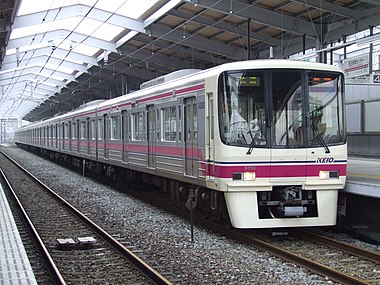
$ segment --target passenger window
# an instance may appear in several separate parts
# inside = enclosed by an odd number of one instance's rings
[[[163,123],[162,121],[163,137],[163,141],[176,141],[177,137],[177,128],[176,123],[177,125],[177,119],[176,108],[175,107],[171,107],[162,109],[162,110],[163,115],[162,116]]]
[[[98,138],[99,140],[103,140],[103,136],[104,130],[103,121],[100,117],[100,119],[98,119]]]
[[[119,116],[112,116],[111,119],[111,140],[119,140],[121,136],[120,135],[121,130],[120,125],[120,121]]]
[[[80,138],[82,139],[86,139],[87,137],[87,123],[86,121],[82,121],[80,124]]]
[[[72,139],[76,139],[77,128],[77,124],[75,123],[73,123],[72,126]]]
[[[138,112],[131,115],[132,125],[132,131],[133,137],[132,135],[132,140],[137,141],[141,141],[143,140],[144,130],[143,118],[143,114],[142,112]]]

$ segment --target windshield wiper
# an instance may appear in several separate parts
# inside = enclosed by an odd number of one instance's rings
[[[320,144],[320,145],[324,147],[326,155],[328,153],[330,153],[330,151],[325,141],[322,137],[321,135],[322,133],[318,135],[316,136],[318,137],[316,137]]]
[[[247,134],[249,134],[251,138],[251,141],[249,145],[249,148],[246,154],[249,155],[252,153],[253,148],[255,144],[255,141],[251,131],[250,129]]]
[[[249,146],[249,148],[246,154],[249,155],[252,153],[253,148],[255,144],[254,140],[252,140]]]
[[[330,151],[325,141],[322,137],[323,132],[320,132],[320,133],[316,135],[313,139],[314,139],[314,138],[318,140],[319,144],[324,147],[326,155],[328,153],[330,153]],[[317,128],[314,124],[312,124],[312,128],[315,133],[317,133],[318,129]]]

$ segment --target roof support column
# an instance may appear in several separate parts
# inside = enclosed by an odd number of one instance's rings
[[[251,18],[248,18],[247,23],[247,59],[250,60],[251,58],[251,43],[250,38],[251,40]]]
[[[370,43],[369,48],[369,74],[372,74],[373,68],[373,53],[374,51],[373,47],[373,43]],[[370,36],[373,36],[373,33],[374,27],[372,26],[369,27],[370,32]]]
[[[302,39],[303,45],[303,55],[305,55],[306,51],[306,34],[304,34]]]
[[[326,45],[325,44],[325,40],[327,39],[328,29],[328,25],[320,23],[320,29],[316,29],[317,34],[318,33],[316,41],[317,59],[318,62],[323,63],[327,63],[327,53],[326,51],[318,52],[320,50],[324,49]]]

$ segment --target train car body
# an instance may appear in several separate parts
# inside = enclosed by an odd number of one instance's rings
[[[166,82],[165,77],[149,83],[146,88],[120,97],[84,107],[78,110],[21,128],[16,133],[16,144],[47,150],[58,156],[69,156],[88,161],[87,167],[111,166],[141,172],[170,193],[171,198],[176,199],[180,187],[195,188],[195,198],[199,207],[219,217],[227,214],[232,226],[238,228],[262,228],[324,226],[334,225],[336,221],[338,191],[345,186],[347,156],[343,73],[337,68],[329,65],[283,60],[256,60],[224,64],[204,71],[200,71]]]

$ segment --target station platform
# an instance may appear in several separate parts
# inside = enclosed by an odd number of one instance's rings
[[[36,280],[31,266],[19,233],[2,187],[0,183],[0,285],[6,285],[21,284],[34,285],[38,284]]]
[[[375,198],[380,198],[380,159],[378,158],[349,157],[347,165],[347,173],[346,186],[344,192],[357,195]]]
[[[380,216],[380,158],[360,157],[348,156],[347,169],[346,186],[341,192],[344,198],[343,211],[338,211],[338,228],[360,239],[373,243],[380,244],[380,223],[377,217]]]

